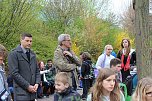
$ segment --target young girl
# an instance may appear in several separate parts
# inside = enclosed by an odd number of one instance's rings
[[[152,101],[152,78],[147,77],[142,79],[138,82],[138,83],[135,91],[132,96],[132,100],[130,101]]]
[[[110,68],[102,68],[104,69],[99,69],[99,73],[95,83],[93,87],[91,89],[91,93],[88,95],[87,100],[88,101],[125,101],[124,97],[122,93],[119,88],[119,86],[116,82],[116,75],[114,70]]]
[[[87,96],[89,90],[92,85],[93,78],[90,78],[89,74],[90,76],[91,74],[91,72],[90,72],[92,68],[92,66],[91,55],[87,52],[83,52],[82,55],[82,62],[81,71],[82,79],[83,91],[82,98],[84,98],[84,100]]]
[[[117,55],[117,59],[118,57],[121,61],[121,65],[122,71],[121,69],[122,77],[122,82],[124,82],[126,80],[127,76],[131,75],[130,74],[130,67],[134,65],[135,65],[136,61],[136,54],[134,50],[132,49],[131,48],[130,40],[125,38],[124,38],[121,43],[121,48],[118,53]]]

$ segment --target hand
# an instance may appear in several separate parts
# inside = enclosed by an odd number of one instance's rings
[[[72,57],[72,53],[68,52],[70,51],[65,51],[62,53],[66,56],[68,56]]]
[[[80,75],[79,80],[83,79],[82,75],[81,77]]]
[[[28,90],[29,92],[34,93],[35,92],[34,87],[35,86],[29,85]]]
[[[37,92],[38,84],[35,84],[34,87],[34,91]]]

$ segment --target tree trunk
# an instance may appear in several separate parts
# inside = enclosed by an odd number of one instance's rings
[[[139,79],[140,79],[147,76],[151,76],[152,78],[152,64],[151,60],[152,56],[150,48],[150,35],[149,22],[148,24],[149,20],[149,0],[135,0],[135,22],[136,38],[136,48],[137,60],[136,58],[137,62],[138,75]]]

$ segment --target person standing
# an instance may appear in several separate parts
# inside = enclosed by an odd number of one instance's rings
[[[122,78],[122,82],[126,82],[125,81],[128,75],[129,76],[130,75],[130,71],[131,67],[132,66],[136,65],[136,54],[135,50],[131,49],[131,44],[129,39],[125,38],[124,38],[121,43],[121,48],[118,52],[117,57],[118,58],[121,60],[121,66],[122,70],[121,68]]]
[[[22,33],[20,40],[20,45],[19,45],[14,49],[12,50],[8,56],[8,65],[9,71],[13,79],[14,93],[14,100],[17,101],[35,101],[36,97],[36,92],[38,87],[38,83],[39,85],[41,80],[40,75],[40,73],[37,62],[35,53],[30,49],[32,45],[32,35],[28,33]]]
[[[70,80],[70,84],[73,88],[75,90],[77,89],[78,79],[77,71],[77,67],[81,65],[81,63],[77,56],[74,53],[71,49],[71,45],[72,45],[71,39],[69,34],[61,34],[60,36],[59,34],[58,40],[58,44],[59,44],[56,49],[54,53],[54,58],[53,60],[55,61],[53,61],[56,68],[57,73],[60,72],[67,72],[69,77],[71,78]]]
[[[97,61],[96,66],[97,69],[104,68],[110,68],[110,63],[111,59],[115,58],[115,57],[111,55],[111,53],[113,49],[112,45],[106,45],[104,49],[104,53],[99,56]]]
[[[90,76],[92,76],[91,73],[91,69],[93,69],[92,66],[92,62],[90,53],[86,52],[83,52],[82,55],[82,63],[81,70],[82,80],[83,90],[82,99],[86,99],[87,97],[88,92],[91,86],[92,86],[93,79],[94,78]]]
[[[7,54],[7,52],[6,48],[2,45],[0,43],[0,101],[11,101],[11,99],[8,87],[6,80],[4,66],[4,60]]]

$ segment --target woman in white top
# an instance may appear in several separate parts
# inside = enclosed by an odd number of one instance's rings
[[[104,51],[104,53],[99,56],[97,61],[96,66],[97,69],[103,68],[107,67],[105,68],[110,68],[110,63],[111,59],[115,58],[115,57],[111,55],[111,53],[113,49],[112,45],[106,45]]]

